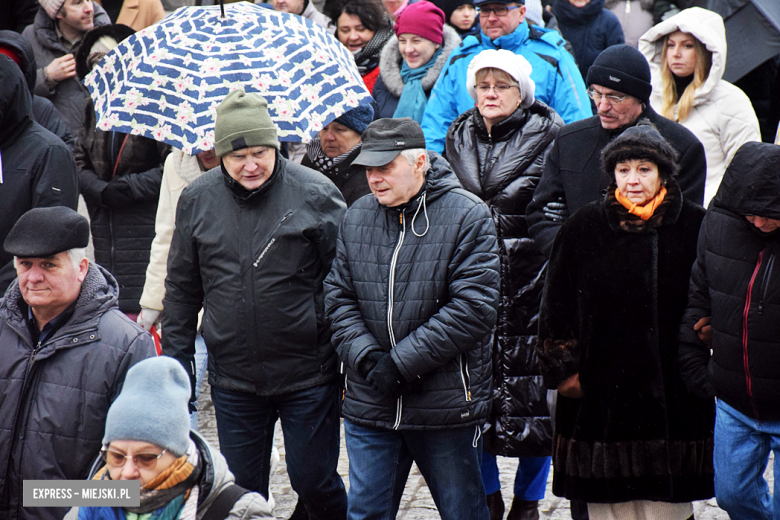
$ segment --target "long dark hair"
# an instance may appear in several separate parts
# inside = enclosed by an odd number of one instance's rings
[[[389,26],[391,22],[379,0],[328,0],[325,5],[323,11],[332,21],[334,25],[338,26],[338,18],[344,13],[357,16],[365,28],[377,33],[381,29]]]

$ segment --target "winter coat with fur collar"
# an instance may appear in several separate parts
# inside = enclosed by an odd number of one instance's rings
[[[613,181],[604,200],[587,205],[566,221],[555,242],[540,313],[538,356],[547,387],[553,389],[566,378],[578,373],[583,395],[579,400],[558,395],[553,446],[553,493],[571,499],[611,503],[638,500],[677,502],[705,499],[713,496],[713,448],[714,400],[698,398],[688,391],[677,366],[677,333],[687,301],[687,287],[704,210],[696,204],[683,199],[677,183],[669,181],[666,198],[647,222],[633,216],[615,199]]]

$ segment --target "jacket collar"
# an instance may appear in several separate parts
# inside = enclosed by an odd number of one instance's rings
[[[633,233],[644,233],[660,227],[673,225],[678,219],[682,209],[683,197],[679,187],[674,179],[669,179],[666,184],[667,193],[663,200],[650,218],[646,221],[637,216],[630,213],[615,197],[616,184],[614,180],[609,185],[603,202],[610,228],[614,231],[621,231]]]
[[[506,140],[514,134],[518,129],[523,127],[528,119],[529,113],[528,109],[524,109],[520,107],[504,120],[493,125],[489,135],[483,118],[477,109],[474,112],[474,118],[477,137],[482,141],[489,141],[498,142]]]
[[[284,160],[277,148],[275,151],[275,163],[273,171],[270,177],[259,187],[254,190],[248,190],[232,178],[226,170],[222,161],[220,161],[220,171],[222,172],[224,183],[238,201],[243,202],[257,201],[263,198],[263,194],[268,192],[282,174],[281,162]]]
[[[520,48],[529,37],[529,28],[527,22],[523,20],[512,33],[498,37],[494,40],[490,40],[490,38],[484,34],[481,29],[479,33],[476,37],[480,45],[484,49],[506,49],[514,51]],[[470,40],[468,37],[466,41]]]

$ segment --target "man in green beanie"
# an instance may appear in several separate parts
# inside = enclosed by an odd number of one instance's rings
[[[328,273],[335,254],[336,238],[346,205],[338,189],[323,175],[281,157],[276,129],[268,113],[266,99],[240,90],[232,91],[217,108],[214,148],[222,163],[185,188],[178,202],[175,229],[170,249],[163,317],[162,352],[181,361],[194,383],[194,348],[198,310],[204,305],[202,330],[209,352],[209,376],[221,449],[239,485],[268,496],[269,469],[274,423],[281,418],[286,448],[286,460],[291,483],[312,519],[346,519],[346,493],[337,469],[339,449],[339,393],[337,381],[337,360],[323,312],[323,280]]]

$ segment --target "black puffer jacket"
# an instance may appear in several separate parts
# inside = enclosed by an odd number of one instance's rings
[[[501,263],[501,292],[497,330],[493,346],[493,381],[494,403],[484,440],[485,450],[498,456],[550,456],[552,427],[546,402],[546,394],[534,350],[546,259],[530,238],[525,219],[525,208],[532,198],[554,139],[563,124],[562,119],[545,104],[537,101],[528,110],[518,109],[507,119],[493,126],[489,135],[477,108],[472,109],[459,116],[450,127],[446,139],[446,153],[463,187],[481,198],[490,207],[498,237],[499,256]]]
[[[0,147],[0,156],[2,160],[0,192],[0,245],[4,240],[11,228],[24,213],[35,207],[66,206],[76,210],[78,202],[78,184],[75,165],[71,152],[63,142],[32,119],[30,94],[19,67],[7,57],[0,57]],[[0,295],[2,295],[16,275],[12,262],[12,256],[0,248]]]
[[[337,376],[336,355],[330,341],[330,331],[324,317],[322,282],[329,270],[335,253],[336,237],[346,206],[336,187],[321,174],[280,157],[277,152],[276,165],[270,178],[256,190],[248,192],[219,167],[207,172],[184,189],[178,202],[175,227],[169,255],[163,318],[162,352],[181,361],[195,381],[192,371],[198,311],[204,306],[202,333],[209,350],[209,383],[220,388],[269,396],[314,387],[334,380]]]
[[[732,160],[702,225],[698,246],[698,256],[692,271],[688,307],[680,329],[680,365],[685,379],[692,391],[702,396],[715,395],[744,414],[762,421],[780,421],[780,371],[778,363],[778,349],[780,345],[780,266],[780,231],[764,234],[747,221],[743,215],[755,215],[780,220],[780,178],[777,167],[780,162],[780,146],[752,142],[743,145]],[[693,326],[701,317],[712,316],[712,353],[698,338]]]
[[[116,307],[118,287],[113,277],[104,268],[91,264],[71,315],[42,345],[34,345],[28,326],[27,310],[16,280],[0,302],[0,451],[0,519],[60,520],[68,508],[22,508],[22,481],[31,479],[50,480],[85,479],[100,449],[108,408],[120,392],[127,370],[138,361],[155,355],[154,345],[150,336],[120,313]]]
[[[490,350],[498,300],[498,260],[494,226],[487,207],[475,196],[460,188],[446,161],[430,151],[432,167],[419,194],[406,204],[392,208],[381,206],[374,197],[363,197],[351,207],[342,223],[333,267],[325,282],[327,314],[332,323],[334,345],[346,369],[346,387],[342,411],[345,418],[368,426],[398,429],[437,429],[482,424],[488,415],[491,401],[491,369]],[[358,367],[370,351],[390,352],[407,385],[407,391],[396,399],[378,393],[367,382]]]

